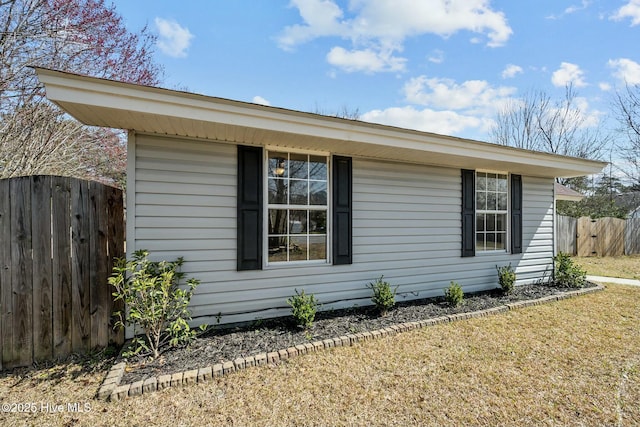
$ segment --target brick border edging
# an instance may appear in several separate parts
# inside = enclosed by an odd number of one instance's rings
[[[96,396],[97,399],[114,401],[123,399],[129,396],[134,396],[161,390],[166,388],[205,382],[215,377],[221,376],[247,368],[275,363],[301,355],[320,351],[328,348],[352,346],[359,342],[373,340],[407,331],[459,320],[483,317],[531,306],[539,305],[604,290],[604,286],[595,283],[596,286],[535,299],[515,302],[487,309],[471,312],[453,314],[419,321],[407,322],[372,331],[345,335],[335,338],[301,344],[277,351],[259,354],[188,371],[151,377],[128,384],[120,384],[126,367],[126,362],[120,362],[112,367],[105,378]]]

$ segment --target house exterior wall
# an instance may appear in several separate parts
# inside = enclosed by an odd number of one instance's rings
[[[187,276],[202,280],[190,304],[195,323],[215,323],[217,314],[221,312],[223,324],[291,314],[285,300],[300,289],[315,294],[325,309],[370,304],[370,290],[365,286],[382,275],[394,286],[399,285],[397,300],[421,298],[440,295],[452,280],[461,284],[466,292],[498,287],[496,265],[512,264],[516,270],[519,285],[536,281],[551,272],[553,253],[553,180],[523,176],[523,253],[515,255],[504,253],[478,254],[474,257],[461,258],[461,181],[459,169],[445,168],[353,158],[353,265],[280,266],[251,271],[236,271],[236,145],[210,141],[188,140],[151,135],[130,134],[129,178],[128,211],[128,254],[138,249],[148,249],[155,260],[171,260],[181,256],[185,258],[183,269]]]

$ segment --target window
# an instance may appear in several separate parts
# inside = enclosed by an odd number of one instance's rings
[[[482,172],[476,172],[476,216],[476,251],[486,251],[507,250],[508,201],[508,178],[506,174]]]
[[[266,203],[267,215],[267,236],[268,246],[267,263],[274,263],[304,261],[327,261],[328,257],[327,247],[328,213],[328,160],[326,156],[271,151],[266,154],[268,160],[266,169],[267,187]]]

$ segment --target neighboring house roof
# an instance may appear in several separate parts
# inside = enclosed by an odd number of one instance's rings
[[[586,196],[574,190],[559,183],[555,183],[554,186],[555,196],[556,200],[575,201],[579,201],[581,200]]]
[[[133,130],[144,133],[154,133],[208,139],[240,144],[311,150],[368,158],[469,169],[487,169],[541,177],[572,177],[599,173],[607,163],[526,150],[478,141],[395,127],[290,110],[171,90],[95,78],[40,68],[36,68],[38,77],[45,86],[47,97],[76,119],[89,125]]]
[[[615,205],[619,207],[628,212],[628,218],[640,218],[640,192],[634,191],[636,192],[629,192],[621,194],[616,194],[613,200],[614,200]]]

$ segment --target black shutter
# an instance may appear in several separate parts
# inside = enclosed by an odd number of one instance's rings
[[[522,253],[522,179],[521,175],[516,175],[512,174],[511,177],[511,253],[516,254]]]
[[[462,250],[461,257],[471,257],[475,256],[475,170],[463,170],[462,171]]]
[[[263,212],[262,200],[263,196],[262,176],[263,164],[263,153],[261,147],[238,146],[237,205],[237,270],[262,270]]]
[[[333,225],[333,265],[348,264],[352,264],[352,159],[348,157],[333,156],[333,162],[332,166],[333,170],[332,179],[333,193],[332,197]]]

